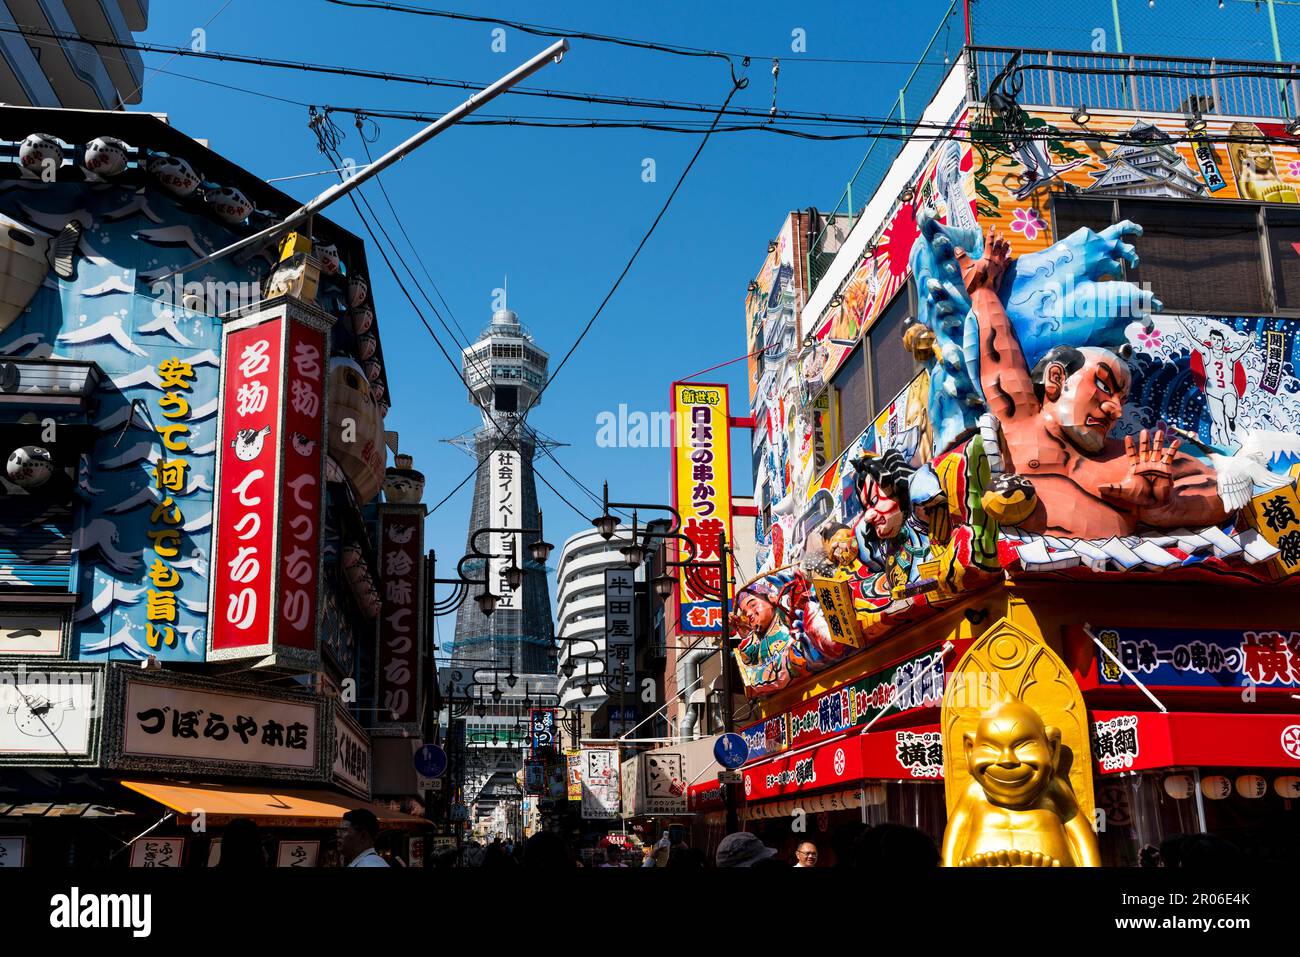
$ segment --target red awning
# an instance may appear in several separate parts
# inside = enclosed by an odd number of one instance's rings
[[[1252,767],[1289,768],[1300,772],[1300,714],[1246,714],[1175,712],[1093,711],[1094,757],[1101,774],[1173,767]]]

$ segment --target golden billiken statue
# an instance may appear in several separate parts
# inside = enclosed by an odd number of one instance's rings
[[[1091,823],[1083,817],[1068,780],[1057,775],[1062,735],[1057,728],[1046,726],[1037,712],[1020,701],[1009,698],[983,714],[976,730],[964,735],[965,760],[973,781],[951,812],[944,837],[943,859],[946,866],[971,867],[1019,866],[1023,867],[1100,866],[1099,853]]]

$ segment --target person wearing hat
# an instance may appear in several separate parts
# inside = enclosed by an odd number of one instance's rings
[[[717,867],[751,867],[776,855],[776,849],[764,845],[757,835],[749,832],[739,832],[728,835],[719,843],[715,857]]]

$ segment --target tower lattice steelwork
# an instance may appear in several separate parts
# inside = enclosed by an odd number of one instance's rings
[[[532,458],[546,446],[557,444],[534,431],[525,419],[547,379],[548,354],[539,348],[513,311],[503,308],[494,313],[490,324],[462,354],[462,371],[484,419],[481,428],[451,441],[474,455],[478,463],[467,543],[477,529],[492,527],[535,528],[538,509]],[[503,597],[492,616],[484,615],[475,601],[469,599],[458,609],[453,650],[453,664],[514,669],[519,674],[556,674],[556,657],[548,585],[544,571],[527,557],[527,546],[534,536],[483,535],[478,536],[479,550],[500,553],[514,537],[519,566],[529,571],[520,590],[510,590],[499,576],[508,562],[492,562],[487,570],[492,592]],[[474,577],[483,577],[483,565],[467,564],[466,571]],[[473,587],[471,596],[482,590]]]

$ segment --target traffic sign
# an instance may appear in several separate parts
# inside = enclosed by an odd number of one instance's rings
[[[727,769],[734,770],[744,764],[748,757],[748,746],[741,734],[727,733],[719,736],[714,747],[714,754],[718,763]]]
[[[447,766],[447,756],[445,751],[439,746],[435,744],[426,744],[414,754],[414,766],[418,773],[428,778],[440,778],[445,771]]]

